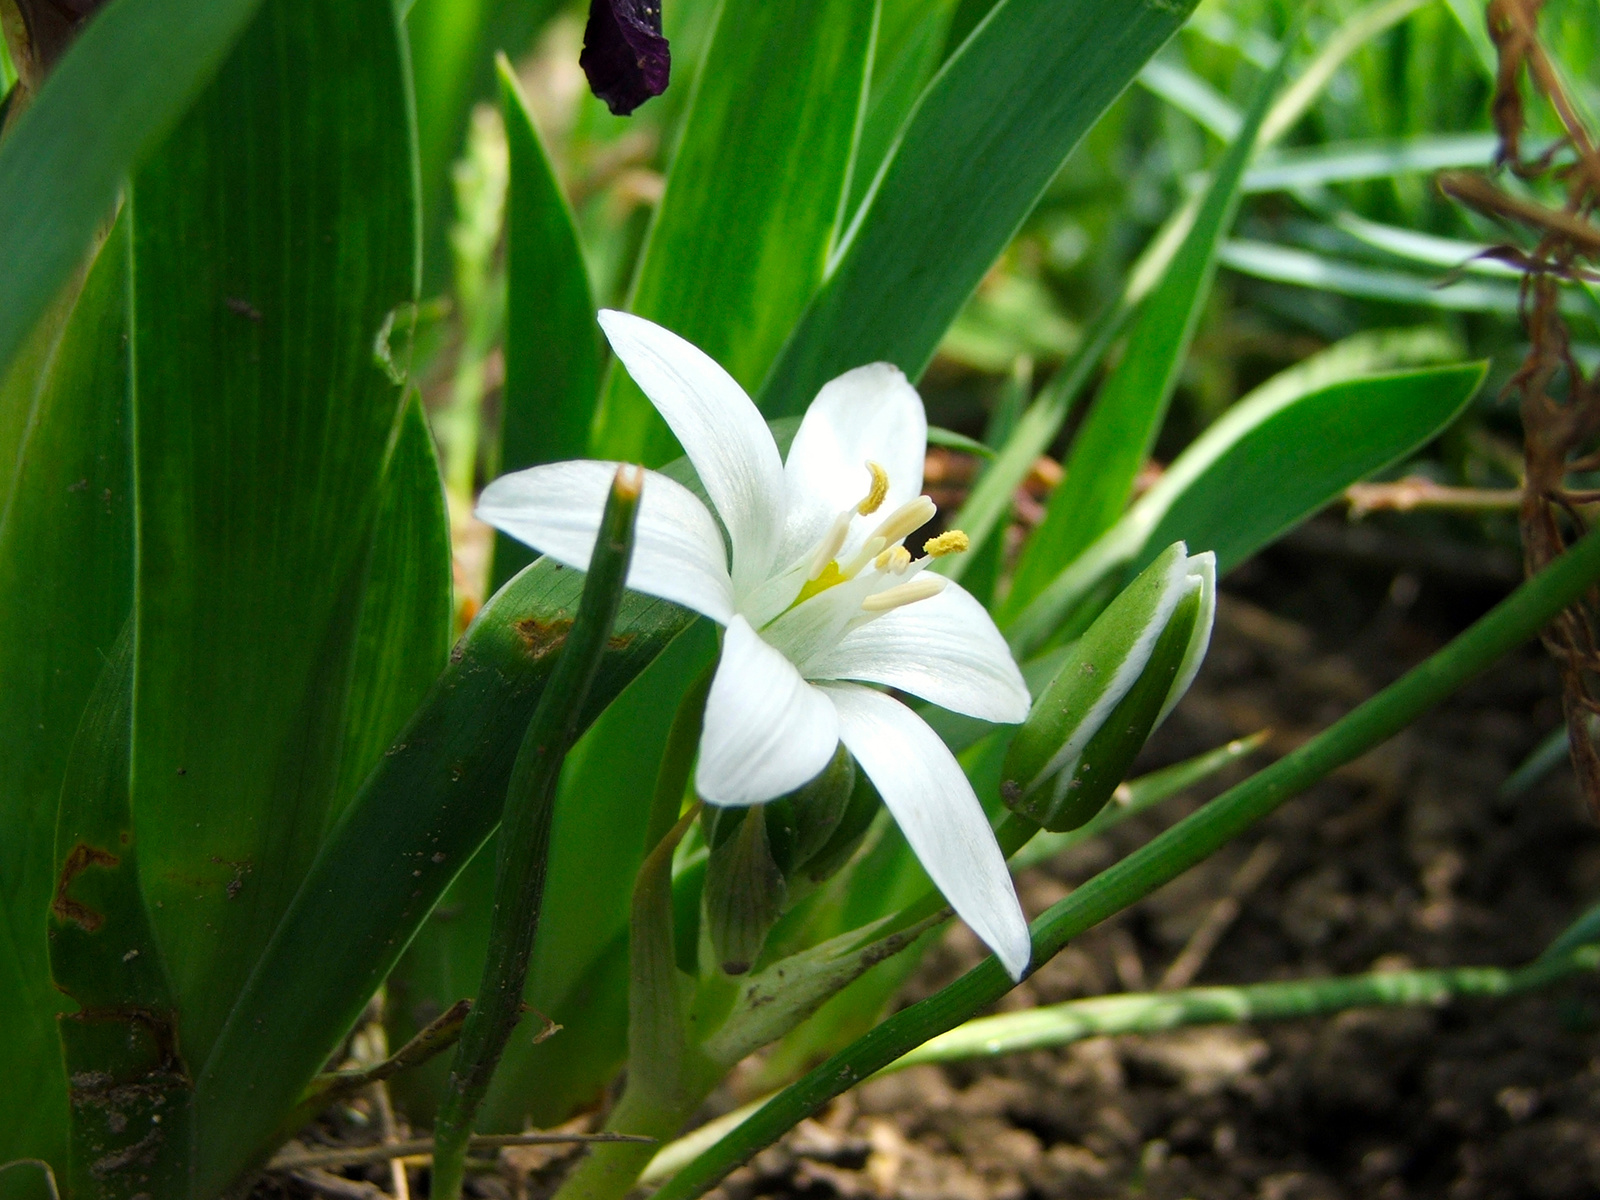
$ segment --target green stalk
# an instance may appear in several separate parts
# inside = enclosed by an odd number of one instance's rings
[[[1435,1006],[1466,998],[1501,998],[1546,987],[1570,976],[1600,967],[1600,946],[1588,945],[1561,955],[1542,958],[1521,968],[1475,967],[1369,973],[1353,976],[1098,997],[974,1020],[937,1037],[890,1064],[886,1073],[919,1064],[980,1058],[1064,1045],[1097,1036],[1158,1033],[1189,1026],[1315,1017],[1361,1007]]]
[[[472,1124],[509,1036],[520,1018],[525,981],[540,914],[555,790],[564,758],[575,737],[580,714],[609,637],[625,585],[643,476],[637,468],[620,466],[605,508],[577,613],[552,676],[527,729],[514,764],[501,823],[488,957],[475,1003],[464,1024],[436,1126],[432,1194],[435,1200],[459,1200]]]
[[[1047,962],[1074,937],[1139,900],[1193,866],[1322,777],[1388,739],[1509,650],[1523,642],[1600,579],[1600,534],[1591,533],[1440,651],[1301,747],[1227,792],[1070,894],[1032,923],[1035,967]],[[702,1194],[734,1169],[832,1099],[920,1045],[970,1019],[1002,997],[1014,984],[992,957],[938,993],[894,1015],[779,1094],[750,1119],[688,1165],[656,1195],[656,1200],[685,1200]]]

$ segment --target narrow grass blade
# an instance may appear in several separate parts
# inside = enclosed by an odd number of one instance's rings
[[[1600,578],[1600,536],[1591,534],[1438,653],[1290,754],[1219,797],[1052,906],[1033,923],[1034,963],[1041,966],[1080,933],[1133,903],[1197,863],[1326,774],[1389,738],[1506,652],[1526,640]],[[661,1200],[684,1200],[704,1193],[734,1168],[835,1096],[922,1044],[972,1018],[1014,986],[996,960],[990,959],[932,996],[900,1012],[807,1074],[678,1174],[655,1195]]]
[[[1600,966],[1600,947],[1590,946],[1517,969],[1478,967],[1381,972],[1329,979],[1299,980],[1229,987],[1199,987],[1170,992],[1105,996],[974,1020],[942,1034],[891,1064],[887,1072],[926,1063],[984,1058],[1074,1043],[1091,1037],[1160,1033],[1183,1027],[1316,1017],[1356,1008],[1438,1006],[1468,998],[1504,998],[1543,988]]]
[[[1243,177],[1242,190],[1247,194],[1295,190],[1460,167],[1485,166],[1492,161],[1498,145],[1495,135],[1489,133],[1415,135],[1410,138],[1331,143],[1285,150],[1261,156]]]
[[[1044,521],[1032,532],[1019,561],[1002,617],[1018,614],[1063,567],[1121,517],[1136,478],[1160,429],[1215,272],[1216,250],[1232,224],[1239,202],[1239,185],[1287,66],[1287,52],[1260,84],[1245,121],[1215,170],[1209,190],[1182,245],[1130,331],[1123,358],[1102,387],[1075,440],[1062,484],[1052,494]]]
[[[501,424],[498,471],[502,473],[543,463],[583,457],[587,448],[599,385],[600,349],[595,307],[572,213],[547,156],[509,61],[502,56],[497,65],[500,108],[505,125],[509,155],[509,181],[506,202],[506,280],[505,384],[501,392]],[[496,534],[491,589],[496,590],[533,559],[532,551],[502,534]]]
[[[951,322],[1078,141],[1189,14],[1188,0],[1135,0],[1109,5],[1090,0],[1000,0],[924,89],[832,259],[828,275],[762,385],[761,406],[771,415],[800,414],[826,380],[851,367],[877,360],[892,361],[914,379],[921,374]]]
[[[798,5],[756,0],[725,0],[629,301],[630,310],[672,329],[705,351],[748,390],[758,384],[822,277],[827,254],[837,235],[865,93],[876,6],[859,0],[820,0]],[[680,454],[661,419],[624,371],[613,367],[606,384],[595,430],[596,456],[658,465]]]

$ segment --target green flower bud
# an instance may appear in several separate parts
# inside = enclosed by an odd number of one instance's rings
[[[1115,599],[1080,638],[1014,738],[1002,770],[1002,796],[1010,809],[1054,832],[1082,826],[1102,808],[1126,774],[1141,746],[1191,685],[1208,645],[1215,612],[1215,562],[1210,552],[1190,557],[1181,541],[1168,548]]]
[[[727,974],[744,974],[757,959],[774,924],[791,905],[842,866],[858,846],[878,806],[878,796],[841,743],[829,764],[817,777],[793,793],[753,808],[705,806],[701,820],[709,852],[704,889],[705,922],[715,959]]]
[[[703,893],[703,920],[715,959],[727,975],[745,974],[756,961],[770,931],[784,910],[788,894],[784,877],[773,858],[767,832],[767,822],[759,808],[714,808],[707,806],[706,839],[711,847]]]

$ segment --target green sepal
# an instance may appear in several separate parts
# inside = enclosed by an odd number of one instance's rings
[[[1073,646],[1013,740],[1002,771],[1001,794],[1008,808],[1054,832],[1074,828],[1091,818],[1106,801],[1149,734],[1186,690],[1208,645],[1215,600],[1214,563],[1209,554],[1190,557],[1180,541],[1159,555],[1108,607]]]
[[[853,784],[840,818],[827,842],[806,860],[803,871],[805,880],[812,885],[823,883],[834,875],[854,856],[882,806],[881,796],[864,771],[857,770],[854,774]]]
[[[707,833],[708,843],[713,841],[703,893],[703,926],[715,963],[726,975],[746,974],[757,959],[771,929],[786,908],[787,892],[784,876],[773,856],[765,818],[759,808],[721,809]]]
[[[773,859],[788,881],[809,866],[813,857],[828,844],[844,815],[853,792],[857,773],[853,758],[841,743],[829,763],[818,776],[796,791],[764,805],[768,839]]]

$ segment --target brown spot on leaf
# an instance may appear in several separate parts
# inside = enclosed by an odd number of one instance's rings
[[[115,854],[80,841],[70,851],[62,868],[51,908],[52,914],[60,921],[72,921],[91,934],[104,924],[104,915],[68,896],[68,889],[75,878],[92,866],[114,867],[121,861]]]
[[[573,624],[570,618],[546,619],[531,617],[515,623],[514,628],[522,639],[531,657],[536,661],[557,650],[563,645]]]

